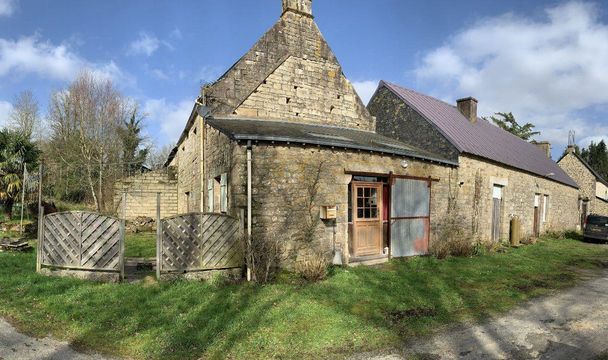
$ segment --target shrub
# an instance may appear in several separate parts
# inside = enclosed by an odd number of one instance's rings
[[[311,282],[315,282],[323,280],[327,277],[328,272],[329,262],[324,254],[320,253],[314,253],[306,258],[305,260],[299,261],[296,264],[296,271],[300,276],[306,280]]]

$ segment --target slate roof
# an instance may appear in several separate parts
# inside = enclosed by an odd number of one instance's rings
[[[440,158],[435,155],[391,138],[380,135],[374,132],[363,131],[354,129],[323,125],[317,125],[283,121],[234,118],[208,118],[206,123],[234,140],[243,141],[247,140],[306,144],[375,152],[414,158],[456,166],[459,165],[452,161]]]
[[[478,118],[477,122],[473,124],[459,112],[456,106],[386,81],[381,81],[380,87],[385,86],[437,128],[460,152],[474,155],[532,173],[574,187],[578,188],[577,183],[564,172],[553,160],[549,159],[543,151],[535,145],[527,142],[482,118]],[[553,176],[546,176],[552,172]]]

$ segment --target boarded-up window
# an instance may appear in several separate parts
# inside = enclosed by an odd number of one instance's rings
[[[543,200],[542,219],[542,221],[543,223],[547,221],[548,208],[549,204],[549,197],[548,195],[544,195]]]

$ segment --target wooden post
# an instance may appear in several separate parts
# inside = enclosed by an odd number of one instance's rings
[[[38,239],[37,258],[36,271],[40,273],[42,260],[43,238],[44,235],[43,230],[43,226],[44,222],[43,221],[44,211],[42,205],[42,173],[43,169],[42,162],[39,166],[39,176],[38,183],[39,181],[38,198]]]
[[[125,272],[124,270],[125,264],[124,256],[125,250],[125,238],[126,216],[126,192],[123,192],[122,197],[122,210],[120,226],[120,231],[119,254],[119,262],[120,276],[120,280],[123,281]]]
[[[161,281],[160,280],[161,272],[161,265],[162,261],[161,256],[162,236],[161,221],[161,195],[160,191],[157,195],[157,204],[156,219],[157,235],[156,258],[156,272],[157,280]]]

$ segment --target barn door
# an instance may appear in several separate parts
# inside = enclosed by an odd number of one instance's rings
[[[429,180],[424,180],[407,178],[391,177],[391,184],[390,229],[390,239],[391,253],[393,257],[399,257],[421,255],[428,253],[429,234],[430,226],[430,189],[431,184]]]
[[[382,253],[382,238],[383,232],[382,197],[383,183],[377,183],[357,182],[353,181],[352,185],[353,207],[353,256],[377,255]]]
[[[492,219],[492,241],[497,242],[500,240],[501,220],[502,196],[502,187],[495,185],[493,188],[493,196]]]

